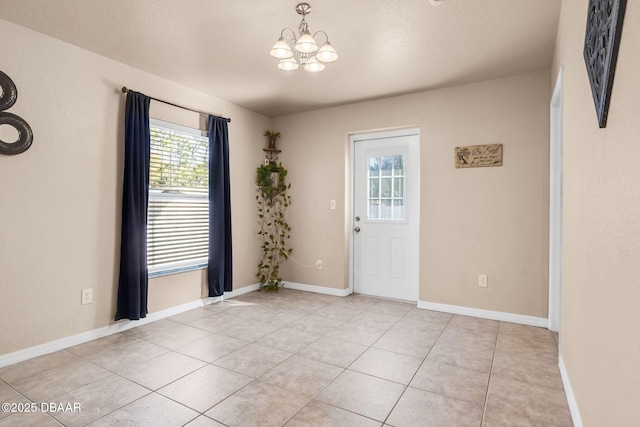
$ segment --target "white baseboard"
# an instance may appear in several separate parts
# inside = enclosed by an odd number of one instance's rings
[[[223,297],[207,297],[202,299],[203,305],[207,305],[215,303],[224,300],[230,299],[250,292],[260,290],[260,284],[255,284],[240,288],[236,290],[224,293]]]
[[[532,326],[548,328],[548,319],[537,317],[511,313],[479,309],[460,306],[422,301],[418,301],[417,306],[418,308],[476,317],[481,318],[509,322]]]
[[[0,368],[43,355],[47,354],[120,332],[158,320],[173,316],[190,310],[231,298],[259,289],[260,285],[256,284],[240,288],[234,291],[225,293],[223,297],[211,297],[200,299],[184,304],[148,314],[146,317],[136,321],[124,320],[99,328],[38,345],[14,352],[2,355],[0,355]]]
[[[348,289],[339,289],[326,287],[322,286],[303,284],[291,282],[284,282],[284,287],[291,289],[330,295],[335,296],[345,297],[351,294],[351,291]]]
[[[251,292],[259,290],[261,285],[259,284],[255,284],[253,285],[249,285],[230,292],[226,292],[223,297],[223,299],[228,299],[232,298]]]
[[[559,362],[558,364],[560,371],[565,393],[570,411],[574,427],[583,427],[583,425],[579,409],[571,384],[562,356],[559,356]]]

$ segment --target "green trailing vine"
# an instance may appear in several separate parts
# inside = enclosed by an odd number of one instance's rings
[[[256,196],[260,229],[258,233],[262,241],[262,258],[259,263],[257,277],[261,284],[261,289],[267,292],[278,292],[282,280],[279,274],[279,267],[281,263],[288,259],[292,252],[292,248],[287,248],[287,241],[290,237],[290,227],[285,218],[286,209],[291,203],[291,197],[286,193],[291,185],[286,183],[287,170],[280,164],[271,162],[257,168],[256,183],[258,187],[258,195]]]

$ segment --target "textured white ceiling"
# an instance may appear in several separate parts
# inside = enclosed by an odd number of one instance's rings
[[[335,105],[490,79],[549,68],[551,64],[561,2],[557,0],[443,0],[441,6],[435,7],[427,0],[308,0],[313,10],[307,19],[311,31],[325,30],[341,58],[321,73],[313,74],[302,71],[287,73],[278,70],[268,52],[284,27],[297,28],[301,17],[295,13],[296,0],[0,0],[0,17],[143,70],[159,75],[269,116],[305,111]]]

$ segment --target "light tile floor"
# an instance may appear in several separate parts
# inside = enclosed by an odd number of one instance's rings
[[[277,295],[255,292],[148,324],[117,334],[0,369],[0,402],[29,403],[81,403],[81,412],[17,413],[0,412],[0,426],[224,426],[397,426],[572,426],[558,366],[556,337],[545,329],[418,309],[415,305],[357,296],[343,298],[283,289]]]

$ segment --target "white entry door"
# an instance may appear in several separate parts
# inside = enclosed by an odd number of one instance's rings
[[[353,150],[353,207],[352,211],[353,275],[354,292],[367,295],[414,301],[418,300],[419,248],[419,138],[417,129],[351,136]]]

